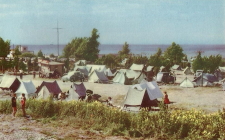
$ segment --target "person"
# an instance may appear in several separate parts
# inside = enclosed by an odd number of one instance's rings
[[[24,78],[23,77],[23,73],[21,71],[20,75],[20,79]]]
[[[164,95],[164,103],[166,106],[166,108],[168,108],[168,104],[170,104],[170,103],[167,92],[165,90]]]
[[[24,118],[25,116],[26,118],[26,113],[25,108],[26,98],[24,93],[23,92],[21,99],[21,106]]]
[[[11,99],[12,104],[12,108],[13,112],[12,111],[12,115],[14,118],[17,111],[16,97],[16,94],[14,92],[12,96],[13,96]]]
[[[109,106],[113,106],[112,102],[112,98],[110,97],[108,97],[107,102],[108,107]]]
[[[33,78],[35,78],[36,74],[35,70],[33,73]]]

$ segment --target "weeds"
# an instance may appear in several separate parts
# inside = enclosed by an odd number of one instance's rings
[[[161,103],[160,106],[161,110],[155,113],[152,113],[145,109],[143,109],[138,113],[131,113],[122,111],[115,108],[109,107],[98,102],[94,102],[90,103],[74,101],[68,102],[58,102],[51,100],[28,100],[26,110],[31,114],[33,118],[43,118],[38,120],[45,124],[50,123],[59,127],[65,127],[69,126],[91,130],[95,130],[100,131],[108,135],[126,136],[135,137],[153,138],[166,139],[225,139],[225,110],[219,111],[215,113],[211,114],[206,114],[201,111],[192,110],[188,111],[176,110],[169,110]],[[0,101],[0,113],[11,113],[11,107],[9,101]]]

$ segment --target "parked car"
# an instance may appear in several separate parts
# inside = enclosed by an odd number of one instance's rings
[[[201,74],[202,76],[203,70],[196,70],[196,73],[194,75],[194,79],[200,76]]]
[[[60,79],[64,82],[69,81],[73,82],[78,81],[84,81],[84,74],[79,71],[71,71],[69,72],[64,74],[62,78]]]
[[[175,83],[176,79],[177,78],[168,72],[159,72],[157,75],[156,80],[158,83],[162,83],[160,82],[165,83]]]

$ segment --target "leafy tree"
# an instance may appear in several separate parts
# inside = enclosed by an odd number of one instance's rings
[[[53,58],[56,56],[52,53],[51,55],[50,53],[50,57]]]
[[[17,56],[21,55],[22,54],[19,50],[19,46],[16,46],[14,55]]]
[[[44,56],[41,50],[39,50],[39,52],[37,54],[38,57],[44,58]]]
[[[27,67],[25,63],[24,63],[22,59],[19,61],[18,68],[21,70],[26,71],[26,67]]]
[[[98,49],[100,43],[98,42],[98,38],[100,37],[98,33],[98,30],[94,28],[92,31],[92,33],[91,38],[90,36],[87,43],[87,47],[85,51],[85,58],[87,61],[91,61],[94,62],[97,58],[98,60],[99,49],[99,47]]]
[[[158,48],[158,50],[155,54],[150,56],[148,64],[155,67],[159,67],[163,65],[163,59],[162,52],[161,48]]]
[[[25,53],[24,53],[20,56],[23,57],[29,57],[30,58],[35,57],[37,56],[32,53],[28,52]]]
[[[2,66],[2,70],[4,73],[4,67],[6,67],[5,57],[7,57],[7,56],[10,52],[10,41],[8,40],[4,41],[0,36],[0,57],[3,57],[2,64],[1,62]]]
[[[182,60],[184,56],[182,47],[180,47],[180,45],[175,43],[174,41],[171,46],[168,47],[164,53],[165,60],[166,59],[168,59],[170,63],[171,66],[175,64],[180,64],[180,63]]]
[[[104,55],[100,58],[95,61],[95,65],[96,64],[106,65],[108,67],[113,68],[117,66],[118,64],[116,61],[115,56],[112,54],[107,54],[109,55]]]
[[[118,52],[119,56],[123,58],[122,59],[129,56],[130,53],[129,44],[128,45],[126,41],[123,46],[121,51]]]
[[[204,68],[204,63],[203,59],[201,55],[201,52],[198,52],[198,54],[195,60],[193,61],[192,66],[193,71],[196,72],[196,70],[203,70]]]

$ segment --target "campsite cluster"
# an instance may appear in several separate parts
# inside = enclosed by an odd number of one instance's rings
[[[185,69],[183,71],[179,65],[174,65],[171,69],[172,72],[165,72],[163,67],[161,67],[159,72],[155,78],[153,72],[153,67],[151,66],[146,67],[144,64],[134,64],[128,69],[111,70],[104,65],[94,65],[86,64],[86,60],[80,60],[73,65],[75,65],[73,70],[69,72],[64,74],[61,78],[62,82],[72,81],[71,86],[66,89],[62,90],[58,84],[56,80],[52,82],[43,81],[41,84],[36,87],[31,80],[29,81],[24,81],[20,78],[13,75],[9,75],[5,74],[1,81],[0,88],[3,90],[7,90],[11,92],[16,93],[19,98],[23,92],[27,98],[48,99],[50,96],[57,100],[64,100],[68,101],[73,100],[77,100],[90,99],[89,96],[91,96],[93,100],[100,100],[101,95],[95,94],[91,90],[86,88],[83,82],[88,82],[106,84],[111,84],[132,85],[128,90],[126,95],[124,99],[120,105],[125,109],[130,110],[138,110],[142,107],[148,107],[157,106],[158,102],[157,98],[161,100],[164,96],[158,85],[159,84],[172,84],[179,85],[182,87],[210,86],[220,85],[223,82],[222,77],[225,71],[223,67],[219,67],[219,69],[213,74],[204,73],[201,71],[194,74],[190,68],[188,67]],[[173,72],[177,70],[183,72],[186,76],[181,82],[176,80],[176,74]],[[188,77],[188,75],[195,75],[194,80],[191,81]],[[50,64],[48,68],[45,64],[41,69],[50,69],[51,67]],[[39,75],[40,78],[45,78],[40,73]],[[89,90],[93,94],[87,94]]]

